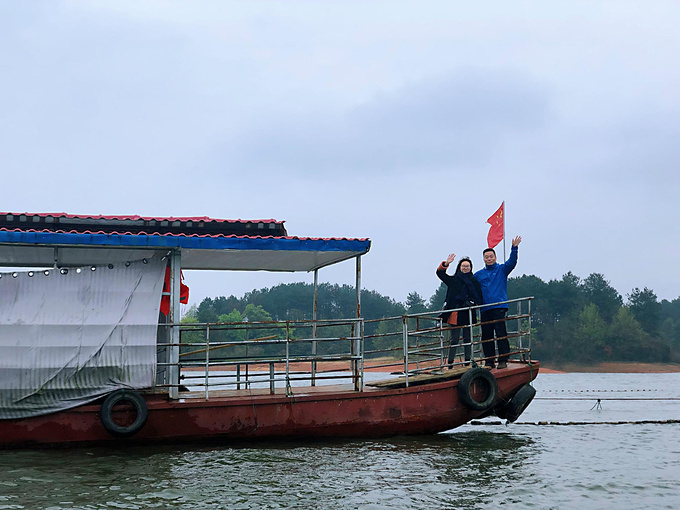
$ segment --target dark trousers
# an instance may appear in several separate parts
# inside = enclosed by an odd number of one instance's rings
[[[496,343],[498,344],[498,362],[507,362],[510,350],[505,321],[505,317],[507,310],[506,308],[495,308],[497,309],[486,310],[481,312],[481,319],[482,343],[485,360],[485,364],[490,365],[494,364],[496,352]],[[494,343],[494,332],[497,339]]]
[[[470,332],[470,328],[468,324],[461,329],[450,329],[450,347],[448,357],[448,364],[450,365],[454,362],[461,333],[462,332],[464,346],[464,353],[465,361],[470,361],[471,357]]]

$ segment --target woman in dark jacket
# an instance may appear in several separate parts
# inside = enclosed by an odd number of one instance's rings
[[[455,258],[455,254],[450,254],[446,260],[441,263],[437,269],[436,274],[447,285],[446,301],[443,309],[450,310],[482,304],[482,291],[479,283],[472,273],[472,261],[467,257],[462,258],[458,264],[454,276],[449,275],[445,272]],[[469,362],[471,358],[470,332],[472,328],[459,326],[469,326],[471,314],[473,325],[477,322],[476,310],[459,310],[455,320],[450,321],[450,313],[444,313],[441,317],[447,322],[460,327],[450,330],[450,346],[448,358],[448,364],[450,368],[454,361],[461,330],[463,334],[464,352],[465,361]]]

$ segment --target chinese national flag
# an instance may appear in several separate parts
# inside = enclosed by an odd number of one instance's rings
[[[493,248],[500,243],[504,236],[504,201],[499,208],[487,221],[491,226],[488,233],[487,238],[488,247]]]

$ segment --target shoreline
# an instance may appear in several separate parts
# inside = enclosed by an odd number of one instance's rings
[[[591,364],[573,363],[567,362],[565,363],[547,363],[541,366],[540,371],[544,373],[680,373],[680,364],[676,363],[649,363],[627,362],[603,362]]]

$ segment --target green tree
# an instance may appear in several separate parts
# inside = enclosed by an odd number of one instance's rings
[[[196,319],[198,319],[198,309],[197,305],[193,304],[192,304],[185,313],[183,317],[188,317]]]
[[[661,301],[661,316],[663,320],[670,318],[676,322],[680,321],[680,296],[672,301],[669,301],[665,299]]]
[[[660,335],[663,340],[675,350],[680,350],[680,321],[674,321],[671,317],[665,319],[661,326],[660,331]]]
[[[261,305],[255,305],[249,302],[246,306],[243,313],[243,318],[250,322],[265,322],[273,320],[271,314],[264,309]]]
[[[228,315],[233,309],[240,310],[244,309],[242,308],[240,301],[233,295],[228,298],[222,296],[214,298],[204,298],[198,306],[197,311],[197,315],[199,322],[210,323],[217,322],[220,315]]]
[[[427,308],[432,311],[436,310],[440,310],[444,308],[447,290],[447,286],[442,282],[441,282],[434,294],[430,297]]]
[[[606,344],[608,328],[607,325],[601,317],[597,306],[591,303],[584,307],[578,316],[578,320],[576,321],[574,331],[573,354],[576,359],[587,361],[596,361],[611,356],[611,349],[607,349]]]
[[[538,359],[546,361],[564,361],[573,359],[573,351],[570,347],[573,340],[573,334],[575,323],[568,317],[558,322],[545,324],[537,328],[537,333],[532,339],[532,356]]]
[[[403,315],[405,311],[404,305],[375,291],[368,290],[361,293],[361,303],[362,317],[369,319],[378,319],[386,317],[394,317]]]
[[[269,289],[265,288],[258,290],[254,290],[245,294],[242,300],[244,308],[246,304],[260,305],[269,312],[273,320],[298,320],[307,318],[311,318],[314,294],[312,285],[301,282],[288,284],[279,284]],[[320,294],[322,293],[321,289],[326,284],[320,284]]]
[[[612,358],[617,360],[626,361],[630,361],[638,359],[638,355],[642,345],[649,335],[642,328],[629,309],[622,306],[617,312],[612,321],[609,333],[609,344],[612,350]]]
[[[228,326],[215,328],[214,333],[211,331],[211,341],[224,342],[237,342],[245,340],[245,327],[234,327],[233,324]],[[243,316],[237,309],[233,309],[231,313],[219,315],[217,322],[222,323],[243,323]]]
[[[403,356],[403,351],[402,320],[385,320],[379,321],[376,331],[377,337],[371,341],[371,350],[376,350],[381,351],[374,354],[377,356],[392,356],[396,358]]]
[[[628,307],[633,315],[644,330],[652,335],[656,335],[659,331],[661,314],[662,307],[653,291],[645,287],[644,289],[634,288],[632,292],[627,295]]]
[[[593,273],[583,281],[583,291],[586,299],[596,305],[602,317],[605,321],[610,322],[624,303],[621,296],[600,273]]]
[[[547,297],[549,309],[553,321],[557,321],[571,313],[581,310],[586,303],[583,294],[580,278],[575,275],[570,271],[564,275],[561,280],[552,280],[548,283],[547,292]]]
[[[192,329],[185,329],[181,331],[181,335],[180,342],[189,344],[190,343],[205,343],[205,329],[196,327],[198,328]],[[188,313],[181,319],[180,324],[190,326],[191,324],[195,324],[199,322],[198,318]]]
[[[675,350],[680,351],[680,297],[672,301],[664,300],[661,301],[661,320],[662,322],[660,330],[661,338]]]
[[[421,313],[427,311],[427,307],[425,301],[418,293],[414,291],[408,294],[405,305],[406,307],[407,313],[412,314]]]
[[[517,299],[527,297],[534,297],[531,303],[532,319],[532,323],[536,326],[543,324],[548,324],[553,322],[555,313],[551,309],[550,303],[547,298],[548,292],[548,285],[541,279],[533,275],[522,275],[522,276],[508,279],[508,299]]]

